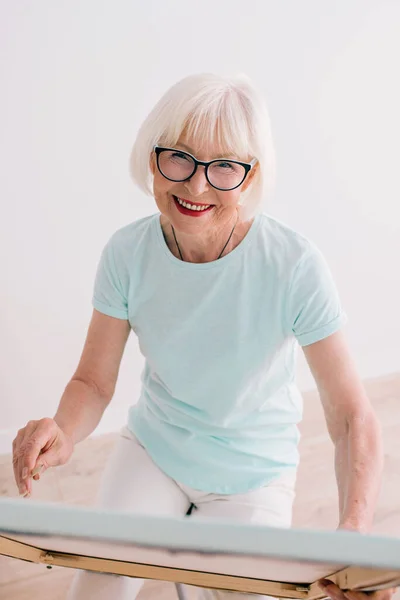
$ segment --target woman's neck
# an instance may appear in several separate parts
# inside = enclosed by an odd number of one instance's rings
[[[162,215],[160,221],[165,240],[169,249],[175,257],[181,260],[180,248],[184,262],[201,263],[205,263],[217,260],[227,241],[229,241],[224,250],[221,257],[226,255],[233,251],[242,241],[251,227],[252,221],[245,222],[238,220],[236,216],[217,231],[212,232],[206,231],[201,235],[186,234],[174,228],[175,238],[171,222]],[[233,228],[233,235],[229,238]]]

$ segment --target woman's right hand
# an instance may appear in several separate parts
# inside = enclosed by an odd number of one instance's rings
[[[64,464],[68,461],[73,451],[74,444],[71,438],[63,432],[54,420],[50,418],[41,418],[43,419],[29,421],[25,427],[19,430],[17,435],[13,442],[13,464],[15,480],[19,490],[20,495],[29,496],[32,490],[32,478],[38,480],[41,474],[50,467],[52,467]]]

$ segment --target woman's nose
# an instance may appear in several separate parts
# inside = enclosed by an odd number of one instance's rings
[[[206,178],[205,173],[205,169],[203,166],[199,166],[194,175],[190,179],[185,182],[185,186],[192,196],[198,196],[209,190],[209,184]]]

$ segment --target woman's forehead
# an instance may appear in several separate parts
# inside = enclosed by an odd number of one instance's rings
[[[249,156],[248,152],[243,152],[243,148],[235,148],[233,144],[226,143],[222,140],[208,139],[206,135],[198,136],[191,136],[184,131],[173,146],[188,152],[200,160],[207,161],[220,158],[229,158],[239,160],[248,160]]]
[[[220,114],[216,115],[204,111],[199,114],[193,114],[181,121],[181,129],[177,123],[171,125],[164,133],[163,138],[165,143],[159,145],[166,145],[183,149],[190,153],[200,160],[207,161],[220,158],[230,158],[238,160],[250,160],[254,157],[249,146],[249,132],[242,119],[237,122],[233,119],[223,118]]]
[[[207,145],[198,143],[194,140],[190,140],[179,138],[176,143],[175,147],[182,149],[188,152],[193,155],[197,158],[201,160],[211,160],[223,157],[227,158],[230,154],[233,159],[238,155],[228,150],[223,147],[216,144],[207,144]]]

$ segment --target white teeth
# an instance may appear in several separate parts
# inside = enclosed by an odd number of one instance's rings
[[[192,205],[191,204],[181,200],[181,199],[177,197],[177,200],[179,204],[190,210],[197,211],[203,211],[210,207],[211,205],[198,206]]]

